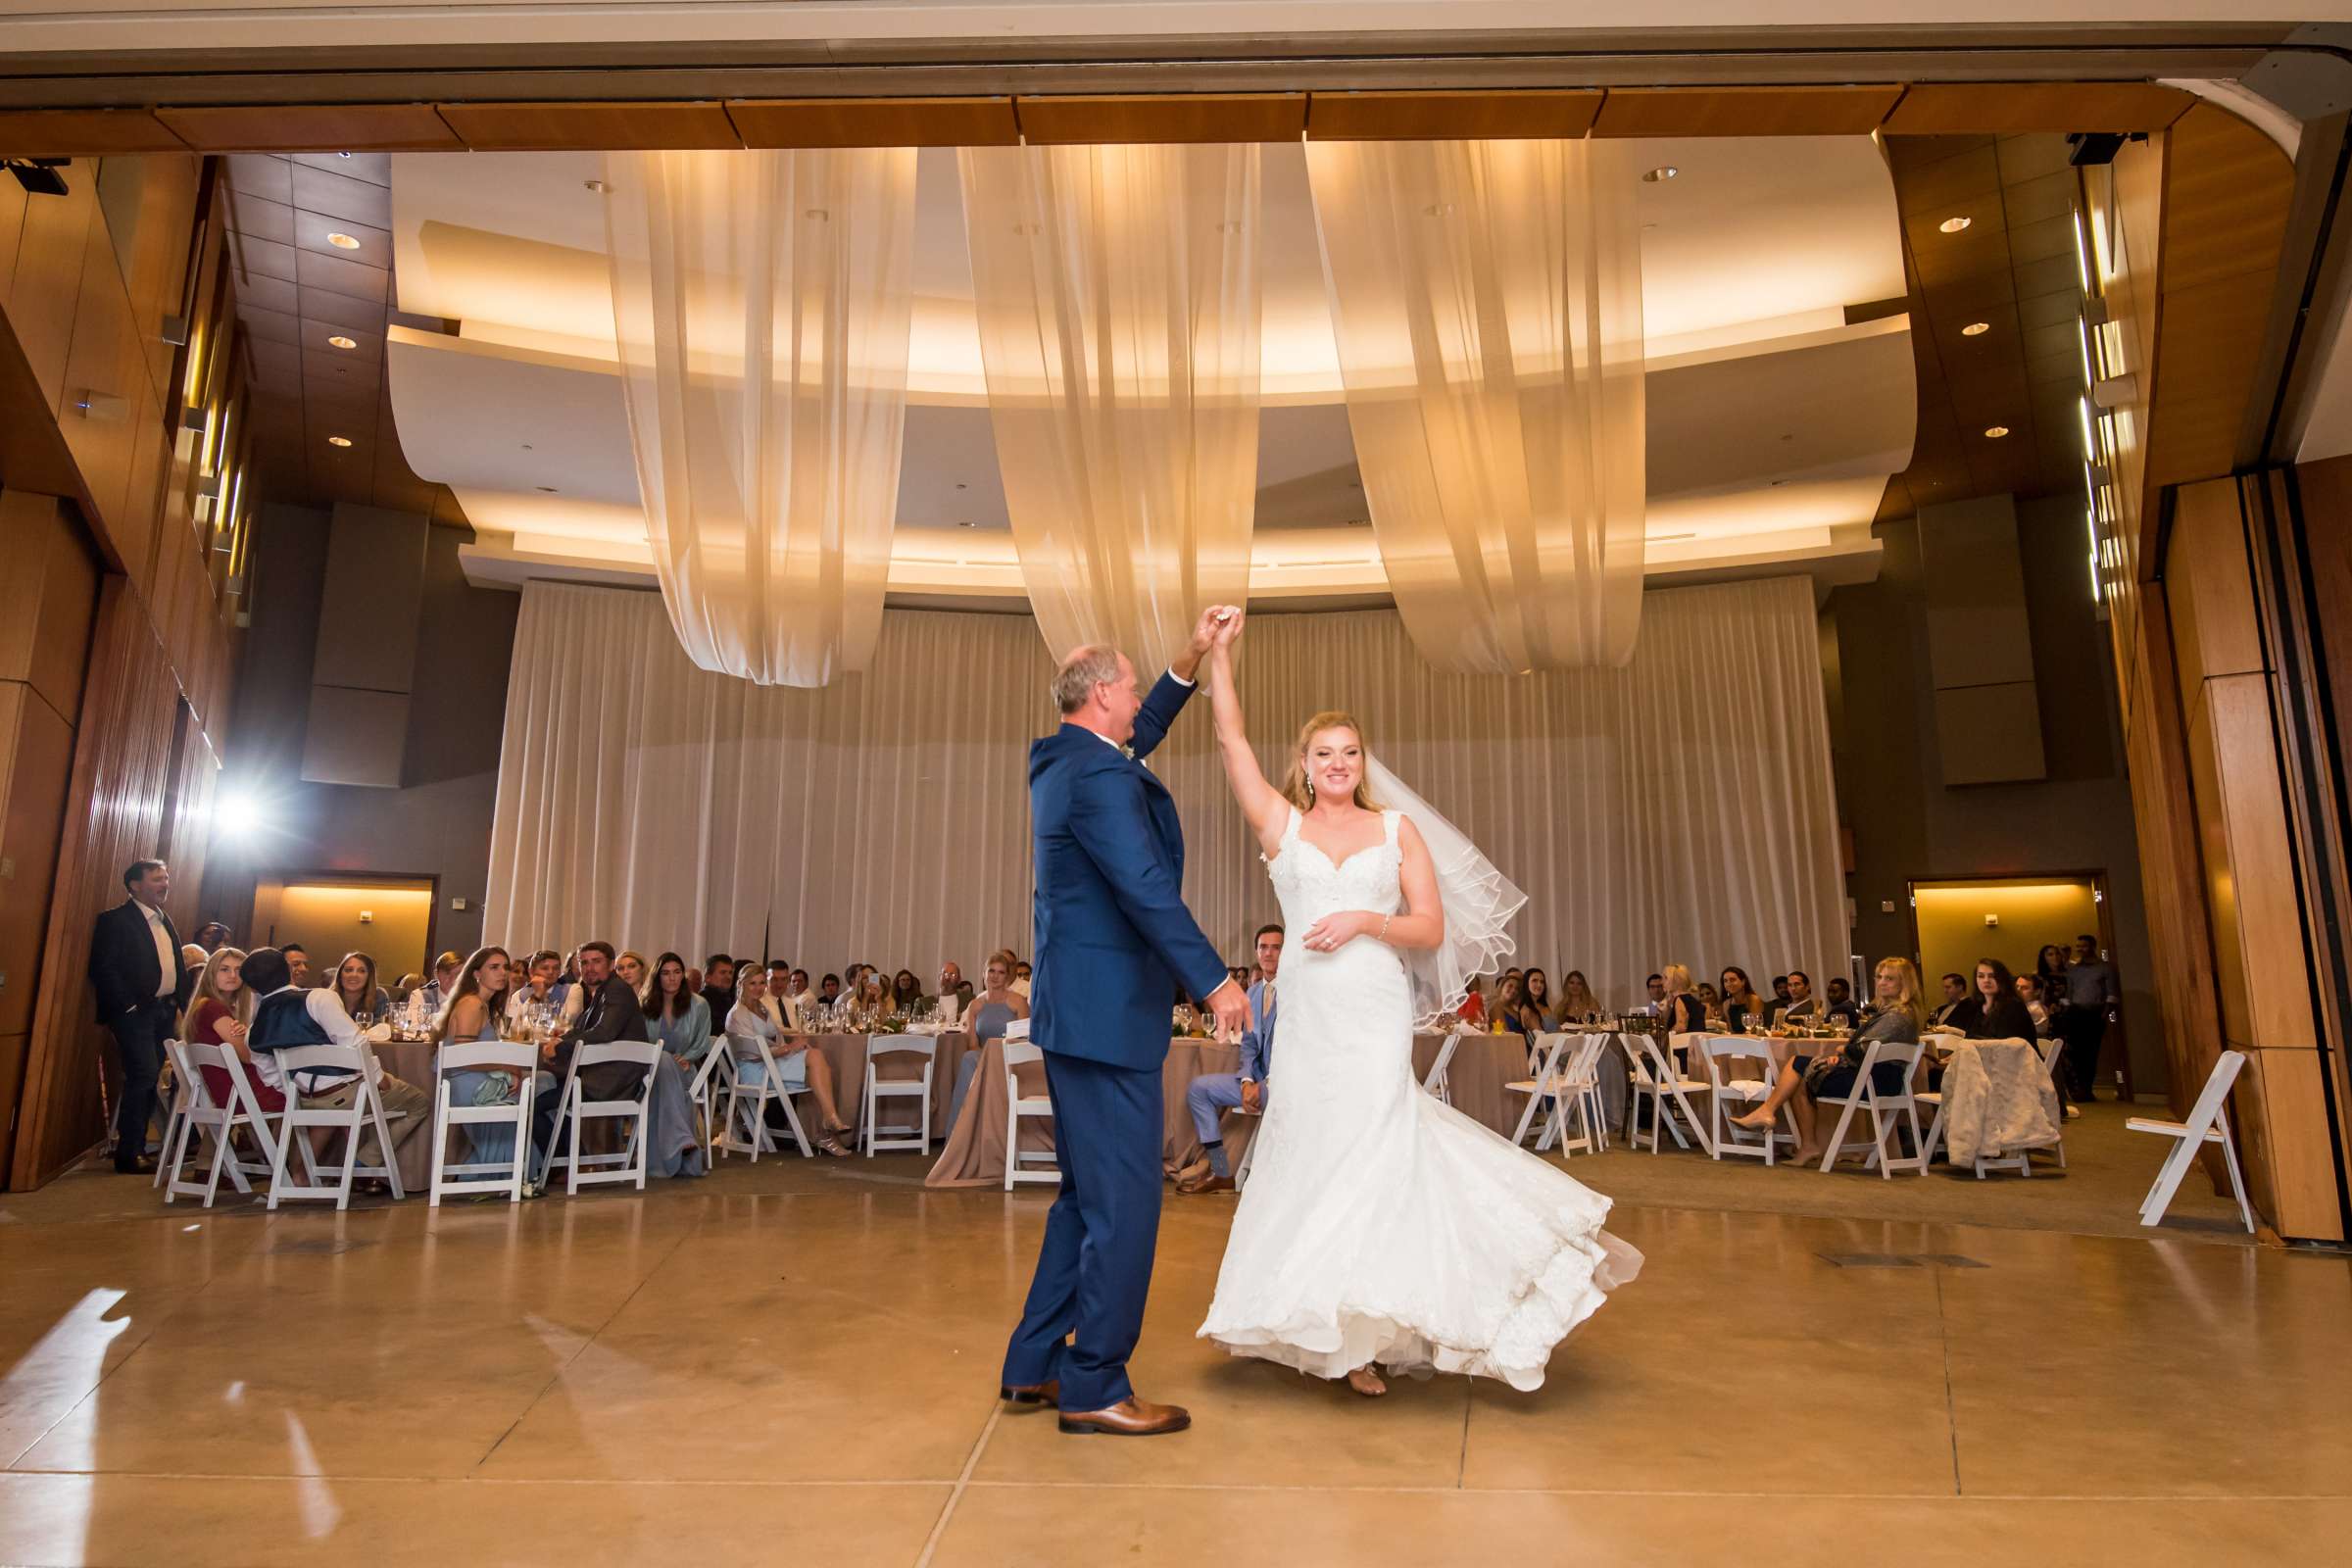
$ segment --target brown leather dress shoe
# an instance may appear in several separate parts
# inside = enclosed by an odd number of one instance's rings
[[[1141,1436],[1161,1435],[1185,1430],[1190,1424],[1189,1412],[1178,1406],[1150,1403],[1131,1396],[1108,1408],[1090,1412],[1061,1412],[1058,1429],[1064,1434]]]
[[[1030,1406],[1056,1403],[1058,1399],[1058,1380],[1050,1380],[1038,1385],[1004,1385],[1000,1388],[1000,1397],[1016,1405]]]
[[[1190,1196],[1208,1194],[1232,1194],[1238,1191],[1237,1185],[1231,1177],[1219,1177],[1212,1174],[1191,1181],[1180,1183],[1177,1190],[1180,1194]]]
[[[1188,1183],[1201,1179],[1212,1173],[1212,1167],[1206,1157],[1170,1172],[1172,1178],[1181,1189]]]

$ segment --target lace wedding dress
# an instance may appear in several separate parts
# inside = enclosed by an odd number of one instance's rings
[[[1290,947],[1280,973],[1279,1084],[1271,1090],[1209,1313],[1199,1333],[1236,1353],[1273,1360],[1330,1379],[1371,1362],[1407,1374],[1461,1373],[1497,1378],[1522,1391],[1540,1388],[1552,1348],[1638,1271],[1642,1254],[1601,1229],[1610,1200],[1422,1091],[1414,1075],[1408,980],[1396,950],[1362,936],[1328,954]],[[1398,811],[1384,811],[1384,840],[1338,864],[1303,836],[1294,808],[1269,872],[1294,936],[1335,910],[1400,908]]]

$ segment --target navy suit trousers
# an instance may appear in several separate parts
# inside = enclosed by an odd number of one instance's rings
[[[1034,1385],[1058,1379],[1060,1408],[1078,1413],[1105,1408],[1133,1396],[1125,1365],[1140,1337],[1161,1208],[1161,1151],[1165,1136],[1161,1066],[1140,1069],[1050,1053],[1045,1060],[1062,1186],[1050,1213],[1025,1312],[1008,1345],[1002,1381],[1008,1385]]]

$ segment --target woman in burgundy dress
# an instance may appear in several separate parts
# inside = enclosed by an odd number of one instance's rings
[[[211,954],[202,970],[186,1018],[184,1036],[190,1042],[224,1047],[237,1060],[262,1109],[272,1111],[283,1109],[283,1095],[263,1081],[246,1048],[246,1036],[255,1001],[242,982],[241,967],[245,956],[242,950],[224,946]],[[208,1066],[204,1070],[208,1090],[215,1103],[226,1105],[231,1098],[231,1084],[224,1069]]]

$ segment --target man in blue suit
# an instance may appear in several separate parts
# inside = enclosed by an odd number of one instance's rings
[[[1194,1080],[1187,1092],[1187,1105],[1203,1148],[1202,1160],[1179,1173],[1178,1192],[1190,1195],[1236,1192],[1234,1174],[1223,1144],[1221,1122],[1224,1111],[1238,1107],[1253,1115],[1262,1111],[1269,1086],[1277,1009],[1275,983],[1285,935],[1281,924],[1263,926],[1255,937],[1255,956],[1261,978],[1249,988],[1250,1023],[1241,1040],[1239,1071],[1232,1073],[1204,1074]]]
[[[1062,1185],[1049,1217],[1031,1291],[1004,1363],[1001,1396],[1017,1403],[1055,1402],[1065,1434],[1157,1435],[1189,1426],[1186,1410],[1137,1399],[1125,1369],[1140,1333],[1152,1265],[1161,1200],[1162,1069],[1168,1044],[1170,1000],[1179,986],[1212,1009],[1221,1028],[1238,1033],[1248,1022],[1248,1000],[1180,901],[1184,847],[1177,810],[1167,789],[1142,764],[1190,696],[1194,673],[1225,610],[1212,606],[1150,696],[1139,700],[1133,664],[1112,648],[1080,647],[1063,662],[1052,686],[1063,723],[1030,750],[1036,958],[1031,995],[1031,1040],[1044,1051]]]

